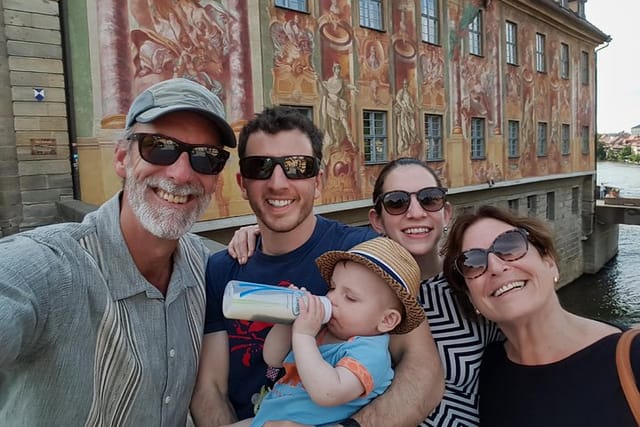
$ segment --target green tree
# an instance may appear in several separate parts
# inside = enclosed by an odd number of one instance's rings
[[[606,160],[607,158],[607,151],[606,147],[602,141],[598,140],[597,143],[597,148],[596,152],[597,156],[597,160]]]

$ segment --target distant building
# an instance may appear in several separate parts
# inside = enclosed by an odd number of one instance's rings
[[[638,136],[640,136],[640,124],[637,125],[631,128],[631,135]]]

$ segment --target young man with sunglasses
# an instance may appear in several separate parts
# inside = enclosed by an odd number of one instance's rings
[[[208,252],[198,237],[186,233],[209,204],[216,180],[228,157],[222,146],[236,147],[235,134],[225,121],[223,105],[213,93],[193,81],[174,79],[152,85],[135,99],[126,118],[125,139],[117,143],[114,157],[115,171],[123,180],[123,190],[79,223],[59,224],[40,228],[0,240],[0,370],[3,397],[0,401],[0,419],[11,425],[38,426],[116,425],[121,426],[185,426],[196,375],[205,306],[204,275]]]
[[[242,266],[225,251],[215,254],[210,258],[207,269],[207,313],[205,323],[205,335],[196,388],[191,409],[198,426],[218,426],[253,416],[254,408],[270,384],[277,379],[279,372],[267,366],[262,357],[264,339],[272,324],[225,319],[222,314],[222,293],[227,282],[234,279],[286,286],[292,284],[308,289],[313,294],[324,295],[328,290],[313,260],[328,250],[345,250],[378,235],[369,229],[351,227],[313,214],[313,203],[322,190],[323,171],[319,168],[322,158],[322,134],[309,119],[292,109],[283,106],[265,109],[242,129],[239,140],[240,173],[237,179],[243,195],[256,215],[261,234],[254,255]],[[392,339],[391,348],[397,363],[394,380],[389,390],[342,425],[355,426],[360,422],[364,426],[417,425],[437,403],[441,396],[442,375],[439,360],[427,324],[423,323],[411,333]]]

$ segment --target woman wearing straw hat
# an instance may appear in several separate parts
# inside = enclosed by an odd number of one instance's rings
[[[263,355],[270,366],[284,367],[286,373],[264,398],[254,419],[237,422],[234,426],[262,426],[266,421],[285,419],[306,425],[316,425],[339,422],[347,418],[387,389],[394,377],[388,348],[390,334],[403,334],[411,331],[425,320],[424,311],[416,299],[420,283],[420,272],[417,264],[409,252],[391,239],[380,237],[359,244],[348,251],[328,251],[315,261],[323,277],[329,285],[327,296],[331,302],[332,312],[329,322],[323,327],[324,308],[317,296],[309,294],[300,303],[300,314],[292,325],[277,324],[270,331],[265,342]]]

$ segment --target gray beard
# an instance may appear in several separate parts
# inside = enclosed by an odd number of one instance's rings
[[[140,182],[135,179],[132,165],[127,162],[126,169],[127,176],[124,187],[127,200],[133,212],[143,227],[154,236],[162,239],[177,240],[189,231],[193,225],[209,206],[212,195],[204,193],[202,186],[196,185],[177,185],[169,180],[156,177],[149,177]],[[197,197],[197,205],[191,211],[187,212],[154,205],[144,198],[146,188],[159,188],[169,193],[177,195],[191,195]]]

